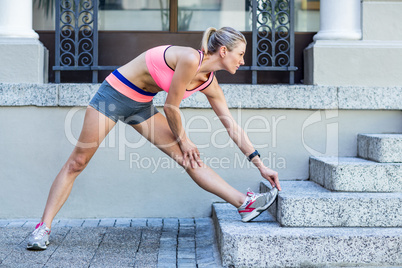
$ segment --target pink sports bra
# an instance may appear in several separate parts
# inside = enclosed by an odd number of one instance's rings
[[[173,77],[174,71],[166,62],[165,56],[166,50],[172,45],[167,45],[163,46],[160,46],[149,49],[146,53],[146,61],[147,67],[152,77],[158,86],[165,91],[168,92],[170,87],[171,82]],[[214,76],[212,71],[209,75],[208,80],[199,86],[195,88],[190,90],[186,89],[183,99],[188,97],[196,92],[204,89],[210,85]],[[199,65],[197,71],[198,71],[201,65],[204,55],[199,49],[200,57]]]

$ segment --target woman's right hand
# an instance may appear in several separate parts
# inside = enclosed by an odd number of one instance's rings
[[[180,147],[181,150],[183,154],[182,165],[186,168],[191,166],[192,168],[201,167],[202,162],[200,158],[200,154],[198,149],[194,143],[192,143],[188,138],[186,141],[182,141],[179,143]]]
[[[260,172],[262,176],[263,177],[268,180],[272,187],[276,187],[280,192],[281,190],[281,188],[278,177],[278,173],[275,171],[269,168],[262,165],[259,168]]]

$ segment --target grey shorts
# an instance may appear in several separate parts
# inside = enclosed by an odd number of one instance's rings
[[[153,101],[147,102],[138,102],[133,100],[129,98],[117,91],[105,80],[101,85],[97,92],[90,102],[89,105],[97,110],[115,122],[119,120],[123,122],[131,125],[138,124],[148,119],[159,112],[153,104]]]

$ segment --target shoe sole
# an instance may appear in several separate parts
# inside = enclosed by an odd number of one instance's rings
[[[48,240],[46,243],[45,241],[45,245],[46,246],[42,247],[37,243],[32,244],[34,245],[29,245],[28,244],[27,249],[34,250],[46,250],[48,245],[49,245],[49,244]]]
[[[257,209],[256,209],[249,214],[250,215],[242,219],[242,222],[248,222],[254,219],[259,216],[259,215],[270,207],[276,199],[278,194],[278,192],[276,192],[275,197],[265,206],[261,208]]]

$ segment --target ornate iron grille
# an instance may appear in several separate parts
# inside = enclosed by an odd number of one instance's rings
[[[289,71],[289,83],[294,85],[294,71],[298,70],[294,65],[294,0],[247,0],[246,2],[251,11],[252,45],[252,66],[241,66],[241,70],[252,70],[252,83],[257,84],[257,71]],[[55,82],[60,84],[60,71],[74,71],[83,70],[92,71],[92,77],[93,83],[97,83],[99,70],[113,70],[118,66],[98,66],[98,0],[56,0],[56,46],[55,65],[53,69],[55,72]]]
[[[252,83],[257,84],[257,71],[289,71],[289,83],[294,85],[294,71],[298,70],[294,65],[294,0],[252,0],[248,3],[251,5],[250,9],[252,13],[252,66],[244,66],[240,69],[247,70],[252,70]]]
[[[92,79],[95,84],[98,79],[98,70],[108,68],[101,68],[98,64],[98,0],[56,0],[56,46],[55,65],[53,69],[55,72],[55,82],[60,84],[60,71],[66,71],[87,70],[92,71]]]

